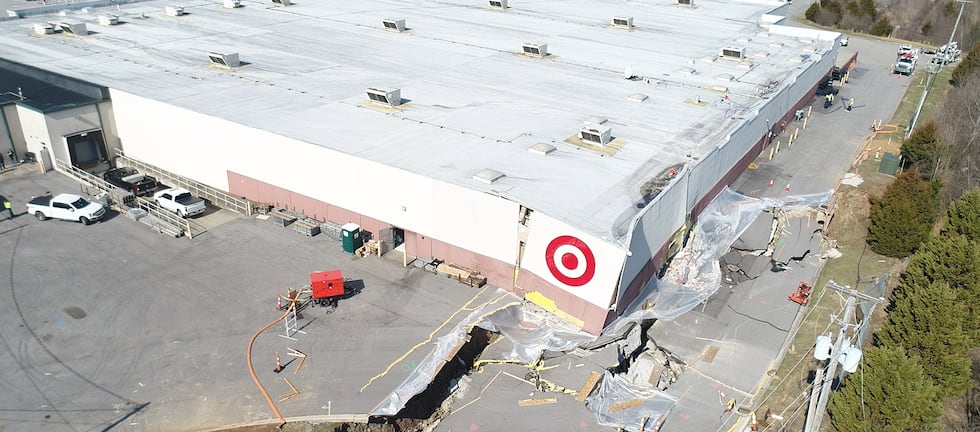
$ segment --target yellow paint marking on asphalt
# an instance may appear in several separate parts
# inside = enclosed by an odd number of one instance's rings
[[[457,315],[461,312],[465,311],[467,307],[483,294],[487,288],[483,288],[476,294],[465,304],[452,314],[441,324],[431,332],[426,339],[418,343],[412,347],[404,354],[390,364],[388,366],[384,371],[371,378],[358,392],[362,392],[371,384],[378,379],[384,377],[395,365],[399,363],[416,350],[422,346],[432,341],[433,337],[437,333],[451,321]]]

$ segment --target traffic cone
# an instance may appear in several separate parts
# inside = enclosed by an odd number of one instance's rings
[[[276,352],[275,355],[276,362],[276,366],[274,370],[274,372],[278,374],[279,373],[283,370],[283,367],[280,360],[280,356],[278,352]]]
[[[277,295],[277,310],[282,311],[283,309],[282,303],[282,299],[281,295]]]
[[[770,180],[770,181],[768,185],[769,188],[773,188],[774,186],[774,179]]]
[[[790,185],[788,182],[786,186],[784,189],[787,193],[788,192],[790,191]]]

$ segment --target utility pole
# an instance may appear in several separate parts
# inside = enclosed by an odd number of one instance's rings
[[[947,50],[943,53],[937,66],[931,62],[927,67],[929,74],[926,85],[919,103],[907,130],[905,137],[906,140],[911,136],[919,115],[924,104],[927,95],[931,88],[934,77],[942,68],[945,64],[959,23],[962,16],[963,11],[966,4],[972,4],[973,0],[953,0],[961,5],[960,9],[952,31],[946,46]]]
[[[915,112],[911,120],[904,139],[908,139],[911,135],[917,122],[918,118],[927,96],[930,90],[935,76],[941,69],[942,61],[939,65],[932,63],[927,65],[928,76],[926,84]]]
[[[811,393],[804,432],[815,432],[819,430],[830,395],[841,353],[845,347],[851,345],[851,339],[848,335],[848,330],[853,327],[860,327],[862,324],[854,325],[848,324],[853,317],[854,309],[857,299],[879,303],[885,299],[872,297],[859,292],[849,286],[841,287],[831,280],[827,282],[827,287],[834,289],[848,296],[844,309],[844,317],[839,321],[840,329],[826,366],[821,373],[815,377]],[[867,315],[864,320],[870,319]]]
[[[952,43],[965,6],[967,4],[971,4],[974,2],[971,0],[955,0],[955,2],[960,3],[960,9],[948,42],[946,46],[948,50]],[[944,61],[940,62],[941,67],[945,62]]]

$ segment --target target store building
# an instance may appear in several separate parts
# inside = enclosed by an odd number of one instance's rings
[[[106,99],[72,115],[101,136],[109,156],[116,147],[136,159],[250,199],[341,224],[354,223],[410,260],[439,260],[480,271],[490,283],[525,297],[595,334],[617,315],[658,272],[700,211],[720,189],[732,182],[769,144],[765,138],[811,98],[820,79],[834,67],[837,33],[782,26],[777,2],[726,0],[631,2],[580,0],[545,2],[450,0],[432,4],[408,0],[272,2],[204,0],[181,5],[158,1],[87,2],[20,10],[0,23],[0,59],[53,83],[66,76],[106,89]],[[77,130],[57,130],[58,113],[32,113],[23,99],[4,108],[5,138],[19,153],[49,151],[57,158]]]

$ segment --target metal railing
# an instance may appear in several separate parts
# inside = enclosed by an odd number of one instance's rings
[[[128,207],[142,209],[156,219],[149,225],[160,232],[167,232],[174,235],[183,234],[190,239],[207,231],[205,227],[191,220],[185,219],[169,211],[162,209],[152,201],[133,195],[106,182],[101,178],[97,176],[59,159],[55,159],[56,168],[61,172],[74,178],[81,183],[83,190],[88,194],[93,196],[100,192],[106,192],[110,199],[110,203],[117,203]],[[94,193],[90,188],[94,188],[98,192]]]
[[[135,168],[142,173],[155,177],[160,182],[173,187],[181,187],[186,189],[196,196],[206,199],[213,205],[245,215],[251,215],[255,212],[251,201],[174,173],[167,171],[148,163],[125,155],[122,150],[116,148],[117,163]]]

